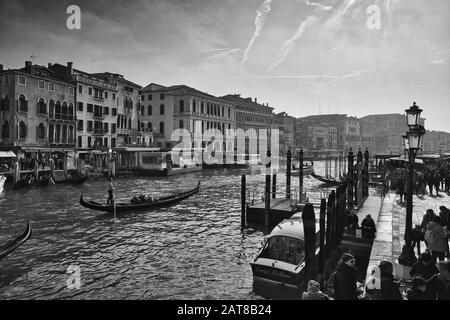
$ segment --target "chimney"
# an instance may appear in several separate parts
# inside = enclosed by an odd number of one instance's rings
[[[48,63],[48,69],[50,69],[52,65],[51,63]]]
[[[72,77],[73,71],[73,62],[67,62],[66,77],[66,79],[70,81]]]
[[[3,66],[4,65],[0,64],[0,72],[4,71],[3,70]]]
[[[25,61],[25,68],[31,68],[32,64],[32,62],[30,61]]]
[[[257,102],[257,98],[255,96],[254,101],[256,104]]]

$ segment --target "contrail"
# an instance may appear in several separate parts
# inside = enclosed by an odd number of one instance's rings
[[[264,0],[264,1],[260,6],[256,12],[257,14],[254,22],[255,24],[255,30],[253,35],[247,46],[247,48],[245,49],[243,57],[240,63],[241,67],[245,64],[248,59],[248,54],[252,47],[256,39],[260,34],[263,26],[264,26],[266,16],[271,10],[271,6],[272,0]]]
[[[303,35],[304,32],[306,28],[307,27],[312,24],[317,20],[317,18],[312,16],[308,16],[300,25],[296,31],[291,38],[284,42],[279,52],[275,62],[267,69],[265,73],[269,72],[275,68],[280,64],[283,62],[286,57],[294,48],[294,42]]]
[[[234,54],[238,52],[240,49],[241,48],[237,48],[233,49],[222,49],[221,52],[220,52],[208,57],[207,60],[215,59],[218,58],[223,57],[230,54]]]
[[[305,2],[306,5],[311,6],[316,6],[321,8],[322,9],[326,11],[330,11],[333,7],[329,6],[326,6],[322,4],[314,2],[311,2],[307,0]]]

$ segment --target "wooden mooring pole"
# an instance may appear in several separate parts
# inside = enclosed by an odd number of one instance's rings
[[[335,218],[335,227],[333,239],[335,245],[339,245],[341,241],[341,231],[344,223],[342,219],[342,206],[341,199],[342,201],[341,194],[341,188],[340,186],[336,188],[336,191],[331,191],[334,193],[333,210]]]
[[[275,172],[272,177],[272,198],[275,199],[276,197],[276,186],[277,180],[276,182],[277,175]]]
[[[291,197],[291,158],[292,156],[290,148],[289,148],[287,152],[287,163],[286,182],[286,199],[290,199]]]
[[[243,230],[246,226],[246,176],[244,175],[242,175],[241,182],[241,227]]]
[[[324,282],[324,271],[326,254],[325,247],[325,237],[326,233],[325,226],[325,220],[326,208],[327,204],[326,203],[326,199],[321,199],[320,214],[319,222],[320,230],[320,237],[319,241],[320,241],[319,263],[319,273],[320,287],[323,288]]]
[[[347,198],[349,210],[353,208],[353,190],[354,172],[353,167],[354,155],[351,148],[350,147],[350,151],[347,157],[348,162],[347,181]]]
[[[316,241],[315,240],[315,215],[314,211],[313,204],[307,202],[302,213],[303,226],[304,230],[305,252],[305,283],[307,284],[310,280],[315,279],[314,270],[314,262]]]
[[[302,202],[303,198],[303,149],[301,148],[299,152],[299,202]]]
[[[268,163],[266,165],[266,170],[265,191],[265,225],[268,229],[269,226],[270,218],[270,183],[271,177],[271,160],[270,162],[271,153],[269,149],[267,152]]]

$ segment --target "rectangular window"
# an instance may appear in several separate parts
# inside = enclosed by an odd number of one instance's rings
[[[77,126],[78,130],[82,131],[83,129],[83,120],[78,120]]]
[[[163,93],[160,94],[160,99],[163,100],[165,99],[165,94]]]
[[[111,125],[111,133],[114,134],[116,133],[116,125],[117,124],[113,123]]]
[[[44,80],[38,80],[38,88],[44,90],[45,90],[45,84]]]
[[[108,99],[108,92],[105,91],[105,99]]]
[[[93,130],[93,126],[92,128],[93,125],[93,122],[91,121],[87,121],[87,129],[88,131],[92,131]]]
[[[80,136],[78,136],[77,139],[78,140],[77,147],[80,148],[82,147],[82,137]]]
[[[151,116],[152,114],[152,105],[149,105],[148,108],[148,116]]]
[[[117,108],[112,108],[112,116],[117,116]]]
[[[82,112],[83,110],[83,103],[82,102],[78,102],[78,111]]]
[[[87,104],[87,112],[93,113],[93,104]]]
[[[83,90],[83,89],[82,85],[78,85],[78,91],[81,95]]]
[[[92,146],[92,137],[89,136],[88,139],[88,148],[91,148]]]
[[[111,138],[111,147],[114,148],[116,147],[116,138]]]
[[[5,85],[8,85],[9,83],[9,77],[7,76],[5,76],[4,81],[5,81]]]
[[[117,99],[116,98],[115,93],[113,93],[113,100]]]
[[[92,95],[92,89],[93,88],[89,87],[88,92],[89,95]]]
[[[104,107],[104,111],[103,114],[105,115],[109,115],[109,107]]]
[[[152,101],[150,100],[152,100],[152,95],[148,95],[148,100]]]
[[[25,76],[20,76],[19,74],[18,80],[18,84],[21,85],[26,85],[26,80]]]
[[[55,84],[51,82],[49,82],[49,91],[50,91],[54,92],[55,90]]]
[[[106,134],[109,130],[109,124],[108,123],[104,123],[104,131]]]
[[[69,89],[69,94],[70,96],[74,96],[74,88],[73,87],[69,87],[68,91]]]
[[[142,95],[141,100],[141,101],[145,101],[145,95]]]

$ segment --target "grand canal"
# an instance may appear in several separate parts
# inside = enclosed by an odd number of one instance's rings
[[[23,230],[26,220],[30,220],[33,230],[32,237],[26,243],[0,262],[0,299],[261,299],[252,290],[252,274],[249,261],[258,251],[267,232],[263,229],[250,228],[241,233],[240,224],[240,182],[242,174],[247,174],[247,188],[260,200],[264,187],[264,172],[260,166],[250,170],[207,170],[191,174],[157,178],[120,177],[115,181],[117,198],[131,199],[132,195],[150,193],[155,195],[193,188],[201,180],[201,188],[198,194],[171,207],[152,211],[119,215],[117,220],[82,207],[79,203],[80,193],[91,199],[107,199],[107,180],[89,180],[81,186],[62,186],[34,187],[27,191],[16,191],[6,188],[0,196],[0,243],[4,243]],[[80,267],[81,288],[72,290],[67,287],[68,266]],[[321,195],[317,188],[321,183],[311,177],[305,177],[305,186],[311,199],[318,199]],[[279,173],[277,179],[280,186],[279,196],[284,196],[285,174]],[[323,174],[323,163],[316,163],[316,172]],[[292,177],[292,188],[298,188],[298,177]]]

